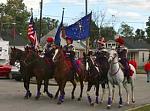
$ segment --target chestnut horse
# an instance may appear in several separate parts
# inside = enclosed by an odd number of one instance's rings
[[[70,81],[73,85],[72,95],[72,99],[74,99],[74,93],[76,86],[75,77],[76,75],[70,66],[68,62],[71,62],[67,60],[64,55],[63,49],[62,47],[58,47],[55,51],[55,53],[53,57],[53,62],[54,60],[55,66],[54,77],[57,83],[58,83],[60,94],[58,102],[58,104],[61,104],[64,100],[64,96],[65,94],[64,89],[67,81]],[[82,96],[83,88],[84,87],[83,83],[85,75],[85,68],[83,64],[81,62],[79,65],[79,71],[77,71],[77,72],[79,79],[81,90],[80,95],[78,99],[79,100],[81,100]]]
[[[23,75],[24,86],[26,90],[25,99],[29,99],[27,98],[31,97],[31,93],[29,89],[30,79],[31,77],[35,76],[37,81],[37,90],[36,99],[39,99],[41,92],[40,94],[40,90],[42,83],[43,79],[44,81],[44,92],[46,92],[49,97],[52,98],[53,96],[50,92],[49,94],[48,88],[48,84],[49,78],[52,78],[53,77],[52,72],[49,68],[45,61],[44,60],[44,59],[39,57],[37,53],[38,52],[33,51],[28,48],[27,47],[25,51],[23,51],[21,50],[14,47],[15,48],[11,48],[10,59],[10,64],[13,65],[14,65],[14,64],[17,59],[19,61],[21,66],[20,69],[20,70]]]

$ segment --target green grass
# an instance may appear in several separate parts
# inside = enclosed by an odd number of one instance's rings
[[[145,106],[131,110],[127,110],[130,111],[150,111],[150,105],[145,105]]]

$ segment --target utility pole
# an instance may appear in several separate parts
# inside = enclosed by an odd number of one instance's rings
[[[2,36],[3,23],[3,16],[4,12],[3,14],[3,8],[1,12],[0,25],[0,40]]]
[[[38,40],[40,44],[40,39],[42,35],[41,32],[42,32],[41,28],[42,30],[42,14],[43,4],[43,0],[41,0],[40,5],[40,24],[39,35]]]
[[[86,54],[88,54],[89,48],[89,38],[87,38],[86,43]],[[88,7],[88,0],[85,0],[85,15],[87,15]]]

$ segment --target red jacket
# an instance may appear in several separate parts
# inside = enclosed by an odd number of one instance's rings
[[[150,71],[150,62],[147,62],[144,66],[144,70],[146,71]]]

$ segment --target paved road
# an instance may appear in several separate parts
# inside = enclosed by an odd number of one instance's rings
[[[65,101],[62,105],[56,105],[57,101],[52,99],[49,99],[46,95],[42,95],[40,99],[37,102],[34,98],[36,91],[36,85],[34,84],[31,85],[31,90],[33,95],[30,99],[26,100],[25,101],[23,97],[25,93],[25,91],[23,87],[23,83],[21,82],[17,82],[14,80],[0,79],[0,111],[108,111],[106,108],[107,99],[107,95],[105,96],[105,100],[103,104],[96,105],[93,107],[89,106],[89,105],[87,101],[85,90],[86,90],[86,85],[85,87],[83,99],[80,102],[75,99],[76,100],[71,100],[71,90],[72,88],[69,83],[65,89],[66,92]],[[134,105],[133,103],[129,105],[124,104],[124,105],[122,108],[118,108],[118,89],[116,89],[116,97],[115,102],[112,107],[111,110],[112,111],[124,111],[125,109],[129,109],[129,108],[145,104],[150,103],[150,83],[146,83],[146,75],[138,75],[135,84],[136,82],[135,96],[136,94],[136,102]],[[57,86],[49,86],[49,91],[50,89],[52,93],[55,93],[57,89]],[[80,90],[79,91],[79,86],[78,86],[76,91],[75,92],[76,98],[78,94]],[[93,96],[93,100],[95,97],[96,96]]]

